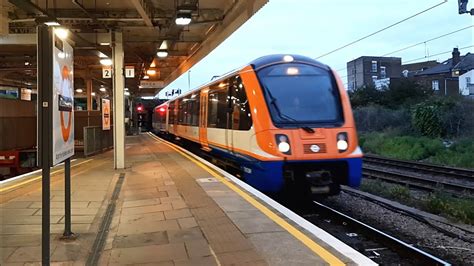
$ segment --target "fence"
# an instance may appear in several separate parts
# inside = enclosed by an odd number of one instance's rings
[[[94,154],[102,152],[113,147],[113,130],[112,125],[110,130],[102,130],[102,126],[88,126],[83,128],[84,144],[84,156],[88,156]]]

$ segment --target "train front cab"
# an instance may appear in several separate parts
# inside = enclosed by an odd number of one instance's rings
[[[294,57],[289,63],[284,60],[268,62],[264,59],[249,66],[241,72],[252,112],[253,128],[256,135],[251,139],[257,143],[251,146],[251,153],[262,155],[256,160],[249,160],[243,164],[243,171],[247,182],[257,188],[271,192],[278,192],[288,187],[307,190],[310,194],[329,194],[338,193],[340,183],[354,187],[360,186],[361,175],[362,153],[358,145],[357,135],[349,99],[340,79],[337,74],[324,65],[307,58]]]

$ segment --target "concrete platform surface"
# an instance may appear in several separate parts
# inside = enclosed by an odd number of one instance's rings
[[[126,154],[127,167],[123,170],[113,170],[113,160],[111,152],[94,157],[90,160],[79,160],[73,163],[72,174],[72,229],[78,236],[77,240],[67,242],[59,240],[64,226],[64,185],[61,169],[52,177],[51,194],[51,254],[52,264],[63,265],[84,265],[88,263],[103,265],[297,265],[358,264],[354,261],[333,248],[331,243],[325,243],[293,223],[295,229],[314,242],[312,246],[295,237],[296,233],[276,221],[282,215],[276,212],[270,215],[257,208],[241,195],[217,178],[209,170],[147,134],[137,136],[127,137]],[[40,179],[10,188],[8,184],[0,187],[0,265],[39,265],[41,260],[41,186]],[[105,232],[104,242],[98,241],[98,236]],[[114,191],[119,192],[118,197],[114,197]],[[315,252],[314,246],[319,247],[319,252]],[[284,218],[290,225],[294,222]],[[110,223],[105,222],[110,218]]]

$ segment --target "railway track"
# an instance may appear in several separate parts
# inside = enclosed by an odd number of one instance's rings
[[[390,265],[451,265],[451,264],[398,239],[333,209],[318,202],[314,202],[311,206],[311,211],[309,215],[304,215],[308,213],[304,206],[303,214],[297,210],[301,207],[291,208],[294,211],[299,212],[305,219],[326,230],[331,234],[350,246],[356,249],[376,262],[383,264]],[[199,150],[191,150],[190,151],[205,159],[202,155]]]
[[[474,193],[474,171],[467,169],[440,166],[436,165],[385,158],[371,155],[366,155],[364,158],[363,175],[368,178],[377,179],[409,186],[424,190],[433,191],[439,189],[456,193],[461,192],[472,194]]]
[[[332,232],[335,236],[352,239],[345,242],[351,245],[376,262],[384,264],[421,265],[449,265],[451,264],[418,248],[397,238],[353,218],[315,200],[314,207],[318,217],[304,216],[310,221],[331,231],[329,224],[335,226],[336,233]]]

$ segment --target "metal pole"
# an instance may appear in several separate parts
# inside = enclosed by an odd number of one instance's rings
[[[47,167],[43,167],[42,172],[42,265],[50,265],[50,169],[48,165]]]
[[[62,240],[74,240],[76,239],[76,235],[71,231],[71,160],[72,159],[68,158],[65,161],[65,227],[63,235]]]
[[[52,65],[53,54],[52,31],[45,25],[39,25],[37,29],[38,47],[37,46],[38,62],[38,138],[38,154],[40,158],[39,162],[42,169],[42,265],[50,265],[50,172],[52,148],[52,75],[53,70]]]

